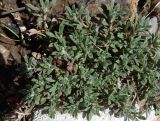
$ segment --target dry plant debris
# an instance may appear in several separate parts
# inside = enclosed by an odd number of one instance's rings
[[[130,21],[133,21],[137,13],[137,11],[138,1],[136,0],[130,0],[130,10],[131,16],[130,17]]]

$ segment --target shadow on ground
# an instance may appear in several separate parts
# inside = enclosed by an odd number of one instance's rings
[[[19,74],[17,70],[16,72],[17,66],[13,66],[5,67],[0,66],[0,116],[0,120],[4,121],[4,119],[1,119],[8,116],[9,117],[13,114],[15,109],[20,106],[23,102],[22,100],[23,96],[21,92],[21,90],[25,88],[26,82],[26,80],[22,77]]]

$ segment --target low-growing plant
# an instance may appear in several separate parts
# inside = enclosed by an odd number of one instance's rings
[[[152,91],[157,87],[159,78],[158,60],[157,51],[159,47],[155,38],[148,32],[149,26],[145,19],[136,17],[133,23],[129,19],[128,10],[122,8],[118,5],[114,4],[110,6],[100,8],[100,14],[95,17],[91,17],[88,11],[82,7],[79,7],[75,9],[67,8],[65,15],[62,19],[62,21],[59,26],[59,30],[45,32],[44,40],[49,42],[49,45],[44,50],[41,58],[29,57],[25,57],[23,69],[25,68],[25,74],[28,79],[31,79],[31,84],[27,86],[27,90],[25,91],[26,97],[25,96],[26,103],[30,104],[34,106],[43,105],[45,110],[52,116],[57,112],[55,111],[66,112],[71,114],[76,117],[78,112],[83,112],[90,119],[93,114],[99,114],[99,111],[102,111],[108,108],[115,114],[119,116],[124,116],[131,119],[142,118],[142,112],[137,112],[135,106],[138,101],[145,100],[144,109],[149,110],[154,103],[156,94],[158,94]]]
[[[36,22],[37,26],[43,29],[47,29],[48,28],[48,24],[46,23],[51,22],[52,10],[52,9],[56,4],[56,0],[39,0],[39,4],[37,5],[33,5],[29,3],[25,5],[30,9],[31,9],[32,14],[36,17],[37,17]]]

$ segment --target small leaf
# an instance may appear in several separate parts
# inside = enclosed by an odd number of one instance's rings
[[[44,79],[47,81],[50,82],[55,82],[55,80],[53,78],[49,77]]]
[[[40,11],[41,10],[37,7],[36,7],[33,5],[29,3],[27,3],[26,6],[32,10],[36,11]]]
[[[41,97],[39,96],[41,95],[36,95],[35,98],[35,104],[38,105],[39,105]]]
[[[46,32],[46,36],[47,35],[52,38],[56,37],[55,36],[52,32]]]
[[[45,4],[43,0],[40,0],[40,4],[43,10],[44,10],[46,5]]]
[[[77,53],[74,59],[74,60],[78,60],[83,54],[81,53]]]
[[[50,4],[51,6],[51,7],[56,5],[57,0],[52,0]]]
[[[123,33],[118,33],[117,37],[118,36],[121,40],[122,39],[124,38]]]
[[[62,35],[63,35],[64,27],[63,21],[60,25],[59,29],[59,33]]]

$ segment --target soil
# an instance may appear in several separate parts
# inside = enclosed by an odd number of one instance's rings
[[[18,93],[21,88],[22,90],[22,85],[26,84],[25,83],[25,81],[22,81],[15,71],[15,69],[21,61],[24,55],[29,53],[29,50],[25,47],[18,41],[16,41],[21,39],[16,37],[15,36],[5,29],[1,25],[5,24],[6,25],[11,25],[11,24],[15,25],[15,29],[19,29],[18,27],[15,19],[16,15],[20,16],[24,15],[23,16],[25,15],[21,13],[9,14],[5,16],[1,16],[2,11],[3,12],[12,10],[17,8],[20,7],[21,4],[17,4],[18,2],[18,0],[0,0],[0,45],[0,97],[0,120],[3,120],[1,117],[9,114],[10,116],[13,115],[15,108],[17,108],[19,106],[14,104],[20,100],[21,96],[20,93]]]

